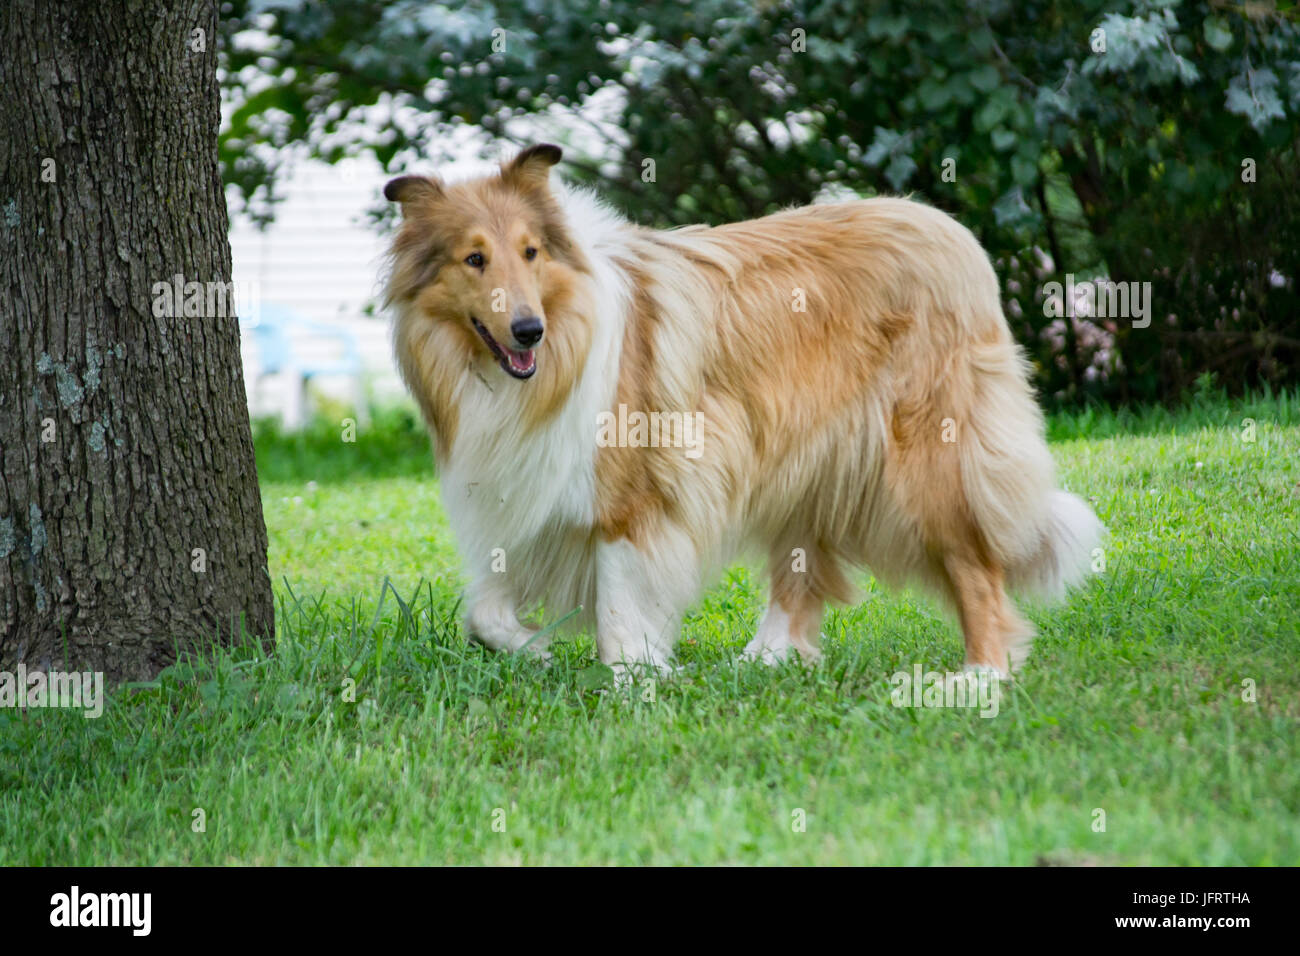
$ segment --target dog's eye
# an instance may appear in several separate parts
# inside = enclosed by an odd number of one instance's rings
[[[482,254],[477,252],[473,252],[464,260],[467,265],[476,268],[483,268],[484,264],[484,258]]]
[[[525,248],[524,255],[527,260],[534,260],[538,252],[538,250],[534,247],[530,246]]]

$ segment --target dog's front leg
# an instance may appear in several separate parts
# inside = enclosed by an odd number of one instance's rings
[[[466,620],[466,630],[470,638],[493,650],[532,653],[549,660],[550,655],[547,646],[551,634],[538,635],[537,631],[524,625],[518,620],[515,601],[504,584],[504,575],[489,572],[471,583],[466,596],[469,609]]]
[[[683,612],[698,588],[699,564],[694,543],[681,530],[665,523],[641,541],[620,538],[597,545],[597,647],[601,661],[613,667],[623,680],[639,666],[666,674]]]

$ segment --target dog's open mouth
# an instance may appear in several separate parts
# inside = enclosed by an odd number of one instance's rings
[[[516,379],[526,379],[532,376],[536,370],[536,358],[534,350],[518,351],[501,346],[478,320],[470,317],[475,328],[505,371]]]

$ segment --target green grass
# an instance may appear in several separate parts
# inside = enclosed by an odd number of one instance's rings
[[[222,652],[210,664],[171,667],[154,686],[118,689],[98,721],[67,712],[0,713],[0,863],[937,863],[1300,864],[1300,403],[1295,395],[1257,397],[1243,403],[1203,394],[1182,410],[1117,415],[1097,409],[1051,420],[1065,485],[1092,498],[1111,531],[1105,571],[1061,608],[1029,611],[1041,632],[1027,669],[990,720],[969,710],[894,708],[888,678],[895,670],[960,668],[959,633],[925,598],[868,588],[864,605],[827,615],[827,659],[815,669],[734,664],[761,611],[762,583],[744,568],[733,569],[687,619],[678,677],[613,691],[588,639],[562,643],[551,667],[466,646],[458,626],[458,568],[421,430],[409,414],[389,411],[347,445],[331,423],[291,439],[259,426],[258,449],[279,611],[279,650],[270,660]],[[1255,419],[1255,442],[1243,442],[1242,418]],[[193,832],[194,809],[206,811],[206,832]],[[1255,702],[1242,700],[1245,680],[1254,681]],[[1105,832],[1094,831],[1095,810],[1105,811]]]

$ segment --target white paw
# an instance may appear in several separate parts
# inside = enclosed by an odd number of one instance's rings
[[[683,670],[680,665],[674,666],[665,661],[619,661],[609,665],[614,674],[614,687],[619,688],[627,688],[638,682],[670,678]]]
[[[500,630],[490,633],[467,624],[466,631],[468,639],[493,651],[525,654],[549,662],[552,656],[548,648],[549,635],[538,636],[540,632],[534,629],[519,627],[508,630]]]
[[[535,658],[544,663],[549,665],[553,660],[553,656],[548,646],[538,641],[537,643],[524,645],[517,649],[513,649],[511,653],[515,653]]]
[[[549,660],[551,656],[549,649],[549,635],[541,635],[540,630],[524,628],[518,631],[507,644],[504,649],[517,653],[533,655]]]
[[[963,671],[968,673],[983,674],[987,674],[1001,682],[1011,682],[1014,676],[1008,671],[1002,668],[987,664],[968,664],[963,665]]]
[[[740,656],[740,660],[747,662],[760,663],[770,666],[774,666],[788,659],[794,649],[792,644],[786,643],[772,646],[755,638],[745,647]]]

